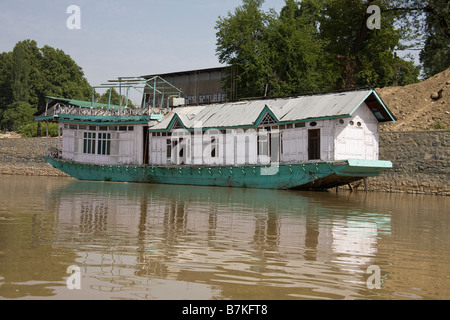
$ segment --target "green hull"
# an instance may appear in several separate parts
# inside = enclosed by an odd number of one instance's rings
[[[392,163],[388,161],[372,160],[353,160],[322,162],[312,162],[297,164],[281,164],[277,166],[257,166],[253,165],[239,166],[140,166],[114,165],[102,165],[72,162],[48,157],[47,161],[56,168],[73,177],[80,180],[148,183],[159,184],[168,184],[214,186],[250,188],[279,189],[295,189],[322,190],[346,184],[360,180],[366,177],[375,176],[388,169],[392,168]]]

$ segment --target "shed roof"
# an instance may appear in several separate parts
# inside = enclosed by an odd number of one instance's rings
[[[194,127],[211,128],[248,127],[257,126],[266,112],[270,113],[276,122],[281,124],[296,122],[349,117],[365,102],[379,122],[386,122],[395,121],[395,118],[382,101],[375,90],[360,90],[343,92],[302,96],[291,98],[245,101],[233,103],[224,103],[205,106],[176,108],[158,123],[150,128],[151,131],[166,131],[171,129],[177,119],[185,129],[193,129]]]

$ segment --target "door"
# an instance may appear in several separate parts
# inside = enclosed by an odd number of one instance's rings
[[[144,126],[143,129],[143,165],[145,165],[149,164],[149,128],[148,126]]]
[[[320,129],[314,129],[312,130],[308,130],[308,160],[320,160]]]

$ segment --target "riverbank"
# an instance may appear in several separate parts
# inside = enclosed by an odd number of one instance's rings
[[[0,175],[20,175],[43,176],[68,177],[66,174],[56,169],[45,161],[46,143],[46,138],[23,138],[13,137],[11,138],[4,138],[0,139]],[[49,138],[49,147],[57,147],[58,143],[58,138]]]
[[[448,184],[450,151],[450,131],[412,131],[407,132],[380,132],[380,159],[389,160],[394,164],[393,168],[377,177],[367,179],[369,191],[395,192],[442,195],[450,195],[450,189]],[[67,175],[54,168],[45,161],[46,138],[17,138],[15,139],[0,139],[0,175],[21,175],[67,177]],[[58,147],[58,138],[49,138],[49,147]],[[356,189],[362,190],[365,186],[361,183]]]

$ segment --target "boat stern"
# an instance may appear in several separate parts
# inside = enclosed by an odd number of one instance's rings
[[[337,170],[336,174],[340,176],[355,177],[359,177],[361,178],[377,176],[381,173],[393,167],[392,161],[378,160],[374,160],[352,159],[345,160],[346,164],[342,168]],[[340,163],[335,163],[336,166]]]

